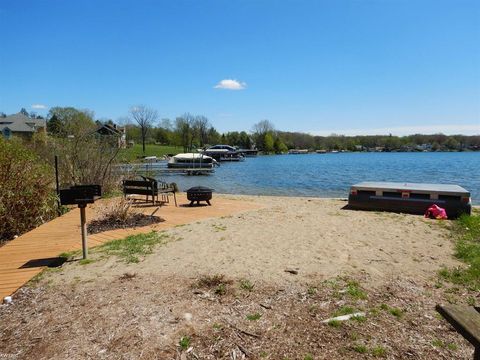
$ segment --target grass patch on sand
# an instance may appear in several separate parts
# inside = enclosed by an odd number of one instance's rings
[[[446,343],[439,339],[435,338],[436,339],[432,340],[432,344],[434,347],[441,348],[446,348],[450,350],[451,351],[455,351],[459,348],[458,347],[455,343]]]
[[[464,285],[475,291],[480,290],[480,216],[477,212],[469,216],[463,215],[455,221],[453,226],[452,231],[456,239],[455,250],[455,257],[467,264],[467,267],[447,268],[440,269],[439,275],[446,280],[455,284]]]
[[[392,315],[393,316],[399,319],[403,317],[404,313],[404,312],[402,309],[388,306],[388,305],[383,303],[380,305],[380,309],[386,311]]]
[[[35,286],[45,279],[45,277],[49,274],[62,271],[62,267],[53,267],[51,268],[47,267],[42,270],[42,271],[35,275],[27,282],[27,286]]]
[[[387,351],[384,347],[380,346],[374,346],[371,351],[373,356],[376,357],[382,357],[386,356]]]
[[[250,281],[247,279],[241,279],[239,282],[240,288],[249,292],[251,292],[253,290],[254,286],[254,284]]]
[[[370,348],[365,345],[361,344],[357,344],[352,347],[352,350],[360,354],[365,354],[370,353],[374,357],[385,357],[387,352],[385,348],[381,346],[374,346],[373,348],[369,349]]]
[[[354,345],[352,349],[356,352],[362,354],[364,354],[368,352],[368,350],[367,346],[360,344],[356,345]]]
[[[96,260],[90,259],[86,258],[88,259],[83,259],[79,260],[79,264],[82,265],[87,265],[94,262]]]
[[[190,346],[191,341],[190,337],[186,336],[182,336],[179,342],[179,345],[182,350],[187,350]]]
[[[344,315],[349,315],[355,313],[356,311],[353,307],[349,306],[343,306],[337,310],[333,313],[332,317],[336,317]]]
[[[389,310],[390,314],[398,318],[401,318],[403,315],[403,311],[401,309],[397,308],[390,308]]]
[[[341,321],[337,320],[330,320],[327,324],[331,327],[337,328],[341,327],[342,323]]]
[[[68,260],[69,260],[81,254],[81,250],[75,250],[73,251],[60,253],[58,257],[61,258]]]
[[[367,299],[367,295],[365,291],[361,288],[358,282],[353,280],[349,280],[347,284],[347,288],[346,290],[348,294],[351,297],[355,299],[362,300],[363,300]]]
[[[152,253],[155,246],[157,245],[166,243],[168,235],[164,233],[152,231],[152,232],[145,234],[132,235],[125,238],[108,242],[98,247],[97,249],[110,255],[115,255],[121,258],[128,263],[139,263],[140,258]]]
[[[246,320],[247,319],[251,321],[255,321],[258,320],[263,316],[259,313],[253,313],[255,314],[250,314],[246,316]]]

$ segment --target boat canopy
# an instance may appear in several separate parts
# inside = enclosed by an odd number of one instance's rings
[[[210,157],[199,153],[181,153],[174,156],[173,157],[173,158],[178,159],[198,160],[202,159],[205,160],[210,159]]]

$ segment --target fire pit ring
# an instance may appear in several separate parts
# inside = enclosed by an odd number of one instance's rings
[[[196,202],[198,206],[200,201],[205,201],[210,207],[211,205],[210,200],[212,199],[212,195],[213,189],[207,187],[201,186],[197,186],[191,188],[187,190],[187,198],[190,202],[189,206],[194,206],[192,205]]]

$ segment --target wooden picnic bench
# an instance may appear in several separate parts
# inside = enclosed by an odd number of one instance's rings
[[[171,193],[174,196],[175,206],[177,206],[175,191],[174,187],[171,186],[165,182],[159,181],[155,179],[147,177],[142,176],[143,180],[122,180],[123,189],[123,193],[125,197],[128,195],[146,195],[146,202],[148,202],[150,196],[153,205],[155,205],[155,198],[158,203],[158,197],[161,196],[163,202],[170,202],[168,197]]]
[[[480,307],[467,306],[463,305],[437,305],[436,309],[455,329],[459,333],[468,341],[475,347],[474,355],[474,360],[480,360]]]

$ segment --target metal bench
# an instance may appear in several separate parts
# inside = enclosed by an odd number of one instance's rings
[[[468,341],[475,347],[474,355],[474,360],[480,360],[480,307],[467,306],[463,305],[437,305],[436,309],[455,329],[459,333]]]
[[[177,206],[176,196],[175,193],[175,189],[166,183],[157,180],[152,178],[142,176],[143,180],[122,180],[123,188],[123,193],[125,197],[128,195],[146,195],[146,202],[149,202],[150,195],[152,199],[152,204],[155,205],[155,201],[159,202],[158,201],[159,194],[161,196],[163,202],[169,202],[168,194],[173,194],[175,203],[175,206]]]
[[[151,195],[152,201],[153,206],[155,203],[155,198],[158,197],[158,184],[155,182],[144,180],[122,180],[123,188],[123,193],[126,198],[128,194],[129,195],[146,195],[146,202],[148,202]]]
[[[169,203],[169,195],[172,194],[174,198],[175,207],[176,205],[177,207],[176,195],[176,191],[174,187],[166,182],[157,180],[153,178],[142,176],[141,176],[144,180],[149,181],[156,182],[157,184],[157,200],[159,194],[162,198],[162,201],[168,203]]]

